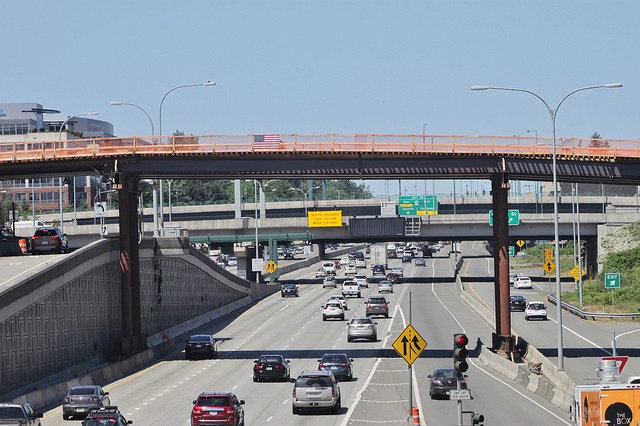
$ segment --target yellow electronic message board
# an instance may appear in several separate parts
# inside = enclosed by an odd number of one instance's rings
[[[308,211],[308,228],[321,227],[342,227],[342,210],[333,210],[331,211]]]

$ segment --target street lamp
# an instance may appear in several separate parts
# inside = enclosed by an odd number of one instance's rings
[[[158,206],[158,202],[157,185],[154,179],[154,183],[152,183],[153,207],[154,238],[159,236],[158,225],[158,215],[159,211]],[[112,101],[109,105],[118,106],[125,105],[132,106],[138,109],[144,113],[147,117],[151,126],[151,131],[152,141],[155,145],[155,133],[153,121],[147,111],[138,105],[133,103],[117,101]]]
[[[319,189],[320,187],[321,186],[317,186],[309,188],[305,191],[301,189],[297,188],[289,188],[300,192],[304,195],[303,203],[304,205],[305,215],[305,220],[307,220],[308,214],[307,209],[307,205],[306,201],[307,199],[308,193],[314,189]]]
[[[470,90],[496,90],[511,91],[527,93],[539,99],[547,109],[550,115],[552,126],[553,145],[552,154],[553,189],[554,199],[554,229],[555,247],[556,279],[556,288],[558,327],[558,369],[564,371],[562,324],[561,288],[560,275],[559,236],[558,209],[557,173],[556,166],[556,118],[558,110],[564,101],[570,96],[578,92],[587,90],[603,88],[619,88],[623,86],[622,83],[610,83],[606,84],[584,87],[573,90],[564,96],[554,109],[539,95],[527,89],[499,87],[485,86],[472,86]]]
[[[60,223],[61,231],[65,232],[64,231],[63,213],[62,194],[63,194],[62,187],[62,182],[63,180],[61,176],[59,179],[59,199],[60,219]],[[66,124],[72,119],[78,117],[93,115],[98,115],[98,112],[90,112],[86,113],[74,115],[69,117],[61,124],[58,135],[58,140],[61,141],[62,131]],[[77,224],[76,201],[76,197],[75,190],[76,192],[75,183],[75,177],[74,175],[73,188],[74,212],[74,220]]]

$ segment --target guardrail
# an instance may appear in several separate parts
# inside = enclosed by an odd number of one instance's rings
[[[572,313],[585,319],[590,319],[594,320],[597,318],[606,318],[610,319],[617,318],[640,318],[640,313],[601,313],[585,311],[565,302],[561,302],[562,308]],[[557,298],[551,295],[547,295],[547,298],[550,303],[557,305]]]

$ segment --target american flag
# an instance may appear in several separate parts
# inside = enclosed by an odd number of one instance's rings
[[[280,138],[279,134],[266,134],[264,135],[254,135],[254,149],[280,149]]]

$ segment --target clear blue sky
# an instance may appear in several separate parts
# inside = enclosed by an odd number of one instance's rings
[[[470,85],[479,84],[525,88],[538,93],[554,107],[566,93],[581,86],[622,81],[625,88],[578,93],[563,104],[557,120],[558,137],[589,137],[596,131],[608,139],[640,139],[639,119],[640,3],[636,1],[479,1],[301,0],[203,1],[129,0],[52,2],[41,0],[26,3],[13,0],[2,3],[0,102],[36,102],[70,115],[99,110],[98,118],[113,123],[117,135],[150,135],[148,119],[137,108],[109,105],[110,100],[136,103],[152,115],[157,133],[160,98],[174,86],[213,80],[217,86],[179,89],[166,98],[163,108],[163,134],[178,130],[191,134],[289,133],[421,133],[426,122],[427,133],[466,135],[527,135],[527,130],[537,130],[540,137],[551,136],[551,121],[545,107],[531,95],[503,92],[471,92]],[[371,188],[379,193],[385,189],[378,183]],[[437,187],[448,192],[443,181]]]

